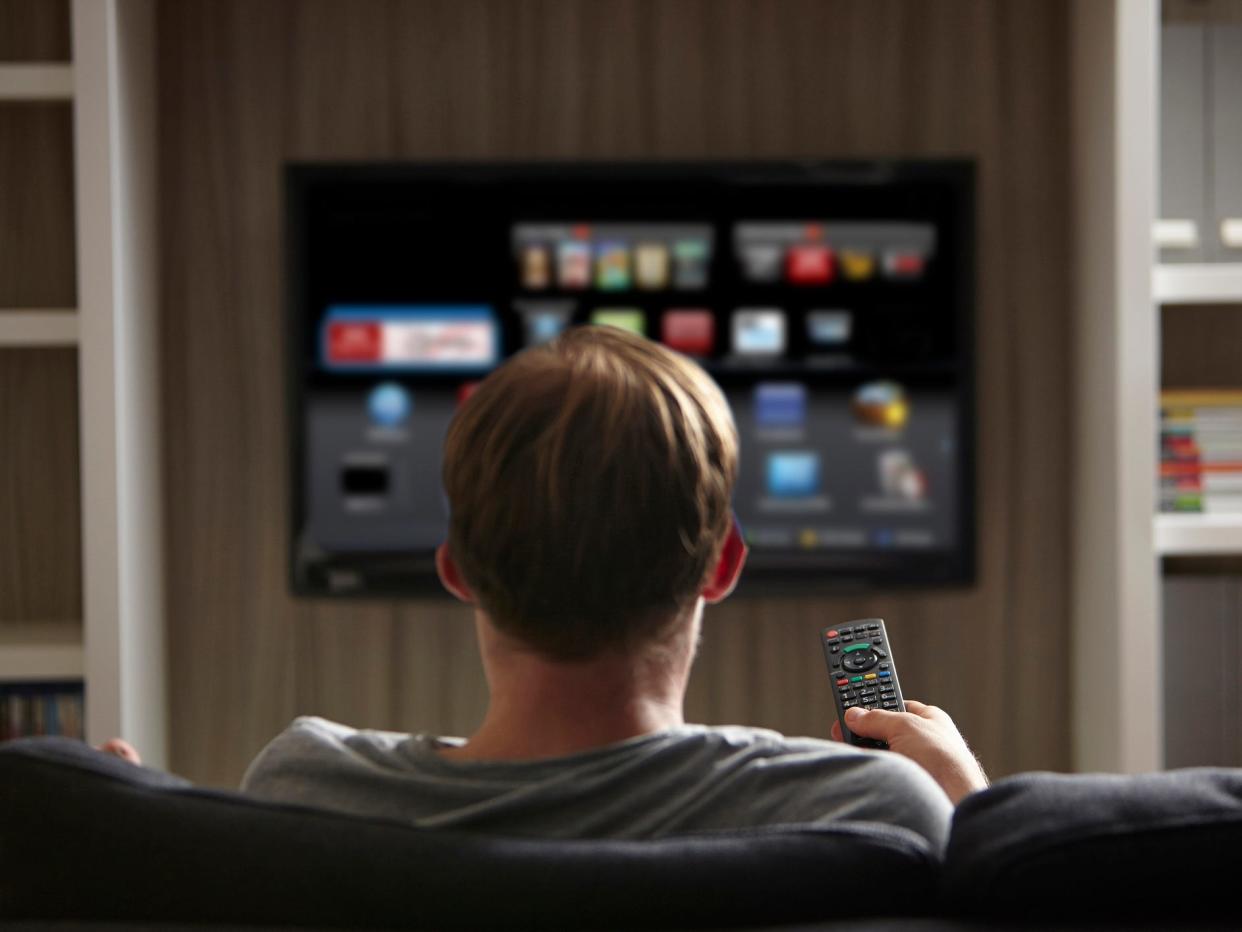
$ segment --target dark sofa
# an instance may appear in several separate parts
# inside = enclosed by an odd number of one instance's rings
[[[32,929],[216,927],[357,928],[724,928],[785,926],[946,929],[1015,925],[1073,928],[1113,923],[1135,928],[1242,926],[1242,905],[1233,886],[1242,869],[1242,771],[1194,770],[1140,777],[1025,775],[1004,780],[960,806],[944,858],[907,830],[860,822],[813,828],[787,826],[641,842],[557,842],[425,832],[395,823],[257,803],[239,795],[199,789],[173,776],[132,765],[64,739],[27,739],[0,745],[0,921]]]

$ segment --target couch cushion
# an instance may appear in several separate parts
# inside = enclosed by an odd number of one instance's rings
[[[955,814],[945,862],[944,889],[950,909],[970,913],[1063,917],[1242,916],[1237,887],[1238,851],[1242,849],[1242,770],[1192,769],[1136,776],[1029,774],[1008,778],[963,801]]]
[[[904,829],[861,823],[814,827],[780,827],[637,842],[548,841],[419,831],[396,823],[260,803],[236,794],[196,789],[183,781],[117,760],[63,739],[27,739],[0,746],[0,919],[77,919],[294,925],[306,927],[438,928],[561,926],[632,928],[763,925],[876,913],[876,898],[840,896],[841,879],[884,877],[883,909],[888,915],[925,911],[933,898],[939,863],[921,837]]]

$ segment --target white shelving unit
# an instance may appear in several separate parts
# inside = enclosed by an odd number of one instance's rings
[[[75,309],[8,309],[0,312],[0,346],[65,346],[77,348],[81,464],[83,615],[80,625],[30,624],[0,628],[0,681],[82,679],[87,687],[86,734],[91,743],[122,736],[140,748],[147,764],[165,767],[167,744],[159,458],[156,316],[156,268],[154,3],[150,0],[72,0],[73,64],[0,64],[0,101],[70,101],[73,109],[79,307]]]
[[[1242,554],[1242,513],[1234,514],[1160,514],[1155,517],[1155,545],[1158,553],[1163,556],[1213,555]]]
[[[1164,305],[1223,303],[1242,303],[1242,264],[1234,263],[1159,264],[1153,271],[1152,289],[1156,300]]]

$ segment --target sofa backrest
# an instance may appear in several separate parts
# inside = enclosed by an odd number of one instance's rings
[[[27,739],[0,746],[0,919],[76,920],[372,928],[475,928],[514,927],[671,928],[760,926],[883,913],[894,916],[925,911],[934,902],[940,862],[920,836],[902,829],[864,823],[845,823],[822,827],[782,827],[644,841],[548,841],[420,831],[397,823],[256,802],[238,794],[197,789],[183,780],[133,765],[64,739]],[[883,877],[880,898],[841,896],[842,886]]]
[[[1060,922],[1131,919],[1147,923],[1157,916],[1180,928],[1199,918],[1232,917],[1242,924],[1242,770],[1200,768],[1134,776],[1029,773],[1001,780],[987,791],[966,798],[957,809],[946,856],[943,883],[946,910],[956,914],[1041,918]]]

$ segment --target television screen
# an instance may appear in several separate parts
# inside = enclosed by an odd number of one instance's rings
[[[741,439],[741,471],[733,503],[751,550],[744,591],[801,591],[834,585],[966,584],[973,575],[973,167],[964,162],[802,163],[295,165],[287,169],[289,288],[293,587],[300,594],[415,594],[434,584],[433,552],[446,535],[447,509],[440,478],[442,440],[453,413],[485,375],[511,355],[588,322],[630,330],[693,358],[715,378],[731,404]]]

